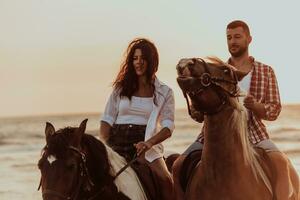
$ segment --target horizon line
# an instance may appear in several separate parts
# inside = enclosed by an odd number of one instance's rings
[[[0,120],[9,119],[26,118],[46,117],[51,117],[68,116],[72,116],[89,115],[100,115],[104,112],[96,112],[88,111],[86,112],[70,112],[62,113],[64,112],[58,113],[48,113],[32,114],[16,115],[12,115],[0,116]],[[281,105],[283,106],[281,107],[287,107],[300,106],[300,103],[286,103]],[[185,107],[178,107],[180,108],[175,108],[175,112],[177,111],[181,111],[186,110],[187,112],[187,108]]]

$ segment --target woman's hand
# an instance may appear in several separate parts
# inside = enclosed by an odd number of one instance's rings
[[[153,145],[152,143],[148,141],[147,142],[141,141],[143,142],[140,142],[136,144],[133,145],[136,147],[137,152],[137,156],[138,156],[150,149]]]

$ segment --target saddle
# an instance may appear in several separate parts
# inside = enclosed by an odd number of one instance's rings
[[[131,165],[132,168],[136,173],[138,175],[139,179],[143,186],[145,194],[146,194],[148,200],[158,200],[162,199],[161,196],[160,190],[157,178],[153,173],[150,167],[145,163],[138,160]]]
[[[185,193],[186,189],[188,182],[192,175],[196,166],[199,162],[201,160],[202,150],[196,150],[188,154],[188,155],[185,159],[182,165],[182,167],[180,173],[180,183],[182,188]]]
[[[159,188],[159,184],[157,176],[153,173],[151,169],[145,162],[139,160],[139,159],[135,162],[131,165],[131,166],[138,176],[142,184],[148,200],[158,200],[162,199],[161,192],[162,188]],[[168,156],[164,158],[168,169],[171,174],[172,171],[172,166],[174,162],[179,156],[181,154],[175,153],[173,153]]]

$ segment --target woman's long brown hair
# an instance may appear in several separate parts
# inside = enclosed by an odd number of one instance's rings
[[[120,96],[127,96],[130,100],[134,93],[134,92],[138,90],[138,77],[135,71],[133,64],[133,59],[134,53],[136,49],[140,49],[142,52],[142,54],[147,63],[146,76],[146,81],[151,84],[154,92],[155,90],[154,81],[156,70],[157,72],[159,61],[159,57],[158,52],[155,46],[152,42],[147,39],[141,38],[137,38],[132,41],[129,45],[126,52],[126,56],[124,61],[121,66],[121,68],[113,84],[114,89],[120,89]]]

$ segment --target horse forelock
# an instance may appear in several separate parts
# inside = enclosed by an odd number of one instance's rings
[[[222,67],[226,66],[231,69],[235,71],[236,70],[237,70],[235,67],[223,61],[219,58],[217,57],[212,56],[210,57],[205,57],[205,59],[208,63],[212,64],[217,67]]]
[[[232,122],[228,122],[233,126],[237,126],[237,132],[239,135],[242,147],[242,148],[244,159],[245,164],[251,167],[253,174],[254,174],[257,181],[258,181],[259,176],[261,178],[270,192],[272,193],[272,187],[270,181],[266,175],[263,169],[258,161],[258,155],[251,144],[250,143],[249,138],[248,121],[247,123],[248,118],[248,114],[247,110],[238,100],[238,98],[233,97],[229,98],[229,103],[235,108],[234,110],[234,114],[232,120]]]
[[[51,155],[56,157],[59,158],[64,157],[66,152],[68,148],[73,134],[76,129],[77,128],[70,127],[66,127],[62,129],[60,129],[53,134],[49,139],[46,146],[45,146],[44,150],[47,154],[49,156]]]
[[[209,56],[204,58],[206,62],[211,63],[209,64],[214,64],[216,66],[224,66],[226,63],[221,60],[220,58],[213,56]]]

